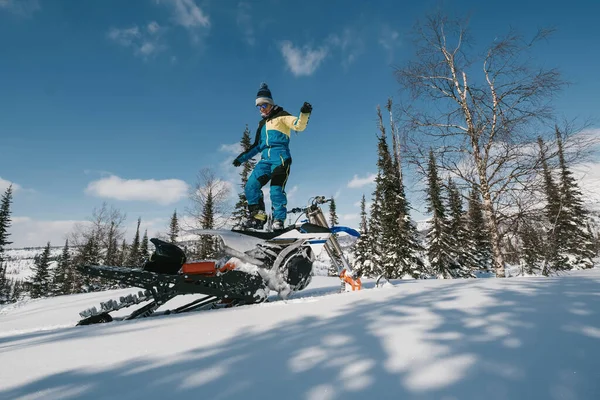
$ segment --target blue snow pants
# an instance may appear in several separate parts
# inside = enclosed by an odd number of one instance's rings
[[[292,161],[290,158],[284,160],[275,158],[271,160],[261,159],[256,165],[245,186],[245,194],[250,209],[257,208],[262,208],[264,211],[264,202],[262,189],[270,180],[270,197],[272,205],[273,219],[285,222],[287,214],[287,196],[285,191],[285,187],[290,173],[290,168]]]

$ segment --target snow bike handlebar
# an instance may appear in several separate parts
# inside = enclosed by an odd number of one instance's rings
[[[319,205],[327,203],[332,201],[332,198],[327,198],[324,196],[316,196],[312,198],[311,205],[307,207],[303,208],[302,207],[298,207],[292,208],[291,210],[287,211],[292,214],[305,212],[305,211],[313,209]]]

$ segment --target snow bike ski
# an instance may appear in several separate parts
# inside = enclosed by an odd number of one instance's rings
[[[150,239],[156,250],[142,268],[136,268],[98,265],[84,265],[76,267],[84,274],[118,282],[123,285],[143,288],[138,293],[101,303],[100,309],[93,307],[79,313],[82,318],[77,325],[86,325],[114,321],[111,313],[124,308],[150,301],[121,320],[128,320],[163,314],[178,313],[217,307],[229,307],[260,303],[266,301],[272,289],[284,300],[293,293],[304,289],[310,284],[315,257],[324,247],[338,273],[345,291],[361,290],[360,278],[355,276],[350,264],[343,253],[334,233],[345,232],[353,236],[359,236],[358,232],[348,227],[329,227],[320,206],[332,200],[318,195],[306,207],[290,209],[289,214],[301,214],[294,224],[280,231],[230,230],[192,230],[187,233],[215,238],[219,256],[214,259],[188,261],[184,251],[176,245],[154,238]],[[204,296],[177,308],[157,313],[159,308],[178,295],[197,294]],[[299,221],[301,215],[306,215],[308,219]]]

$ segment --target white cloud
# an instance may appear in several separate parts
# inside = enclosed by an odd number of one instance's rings
[[[209,17],[196,5],[194,0],[172,0],[171,3],[174,8],[174,17],[176,22],[180,25],[188,29],[194,29],[200,27],[210,27],[210,22]]]
[[[332,47],[339,48],[342,59],[342,65],[346,67],[353,63],[357,59],[359,55],[363,53],[365,48],[365,43],[361,36],[354,30],[350,28],[346,28],[341,34],[332,34],[327,41]]]
[[[172,19],[175,24],[184,28],[189,32],[193,42],[199,42],[200,33],[204,33],[209,29],[211,24],[209,16],[196,4],[194,0],[169,0],[162,2],[172,8],[173,15]],[[157,0],[156,3],[161,3],[161,0]]]
[[[389,61],[393,61],[395,50],[402,44],[400,34],[386,25],[384,25],[381,30],[379,39],[379,43],[384,49],[387,52]]]
[[[360,188],[367,185],[374,183],[375,177],[376,179],[376,174],[371,174],[363,178],[360,178],[356,175],[355,174],[352,180],[348,182],[347,187],[350,188]]]
[[[156,34],[160,32],[161,28],[159,24],[155,21],[152,21],[147,25],[147,29],[149,33],[154,34]]]
[[[355,221],[359,219],[359,214],[355,214],[354,213],[350,214],[344,214],[338,215],[340,221]]]
[[[21,186],[13,182],[1,178],[0,176],[0,194],[4,193],[8,187],[12,185],[12,189],[13,195],[18,191],[23,189],[22,188]]]
[[[237,11],[236,21],[238,26],[242,33],[245,41],[251,46],[255,45],[256,41],[256,35],[254,27],[254,21],[252,20],[251,9],[252,8],[250,3],[242,1],[238,4]]]
[[[85,190],[86,193],[97,197],[108,198],[127,201],[144,201],[155,202],[162,205],[167,205],[178,201],[185,197],[189,188],[187,183],[181,180],[176,179],[158,180],[123,179],[117,176],[111,175],[112,176],[91,182]]]
[[[220,151],[231,154],[236,155],[236,156],[242,152],[242,148],[240,143],[238,142],[239,143],[227,144],[222,144],[219,149],[219,151]]]
[[[167,45],[162,41],[162,34],[164,29],[157,22],[153,21],[141,28],[136,25],[132,27],[120,29],[114,27],[110,28],[107,34],[108,38],[113,41],[124,47],[131,48],[136,56],[146,59],[167,49]]]
[[[295,47],[290,41],[283,41],[280,45],[280,50],[286,62],[287,66],[295,76],[309,76],[313,74],[328,54],[328,50],[327,47],[322,47],[318,49],[312,49],[311,47],[307,46],[300,48]]]
[[[39,0],[0,0],[0,10],[3,9],[13,13],[19,15],[27,17],[32,15],[34,13],[41,10]]]
[[[69,233],[72,232],[76,224],[84,224],[88,223],[87,221],[65,220],[36,220],[29,217],[11,217],[12,222],[10,230],[11,234],[7,240],[14,242],[9,246],[13,248],[30,247],[35,247],[44,246],[49,240],[52,246],[63,245]]]

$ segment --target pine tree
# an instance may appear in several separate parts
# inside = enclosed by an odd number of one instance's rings
[[[542,253],[541,249],[544,247],[539,233],[529,224],[525,224],[520,227],[519,234],[521,242],[521,263],[522,273],[532,275],[536,269],[540,269],[540,263],[542,260]]]
[[[7,264],[0,262],[0,304],[4,304],[9,302],[11,296],[10,283],[7,278],[6,275],[7,268]]]
[[[372,201],[368,223],[369,241],[367,242],[369,247],[368,252],[369,261],[363,269],[363,273],[368,276],[377,276],[385,273],[382,268],[382,253],[384,248],[384,244],[381,239],[382,225],[381,221],[382,217],[381,213],[382,201],[382,189],[380,183],[382,180],[381,171],[378,171],[375,180],[375,189],[372,195]]]
[[[475,256],[471,253],[471,249],[468,232],[466,227],[465,214],[463,210],[463,204],[462,197],[455,182],[449,178],[448,181],[448,207],[449,221],[448,225],[449,229],[448,233],[450,246],[448,250],[453,260],[457,262],[458,266],[452,273],[453,277],[469,277],[473,276],[471,272],[471,266],[474,262]]]
[[[38,255],[34,258],[34,264],[33,269],[34,275],[30,281],[32,298],[37,298],[47,296],[51,294],[50,260],[50,242],[48,242],[42,253]]]
[[[23,285],[23,281],[21,280],[14,280],[10,282],[9,283],[10,293],[9,298],[9,302],[16,302],[22,299],[22,295],[24,291]]]
[[[584,206],[583,195],[576,180],[568,167],[565,159],[562,141],[558,127],[556,127],[556,134],[558,150],[560,174],[561,179],[560,192],[563,208],[562,218],[564,222],[562,230],[565,250],[569,255],[569,263],[572,268],[589,268],[593,267],[593,260],[594,254],[593,247],[594,243],[593,238],[588,232],[587,225],[588,213]]]
[[[12,202],[12,184],[6,190],[3,195],[0,201],[0,266],[4,261],[4,253],[7,246],[13,243],[7,240],[10,235],[8,230],[11,225],[11,220],[10,215],[11,213],[10,206]]]
[[[67,239],[63,248],[63,250],[59,259],[57,265],[53,271],[52,278],[52,291],[54,295],[64,295],[72,293],[73,281],[73,265],[72,265],[68,239]]]
[[[332,196],[329,205],[329,223],[331,227],[336,226],[339,224],[339,218],[337,214],[335,199]]]
[[[251,159],[245,162],[240,173],[241,181],[241,190],[238,195],[238,200],[234,208],[233,215],[232,213],[234,225],[241,225],[246,220],[248,213],[248,205],[244,190],[249,176],[256,163],[255,161]],[[243,134],[240,143],[242,151],[247,151],[252,145],[249,128],[247,124]]]
[[[119,266],[125,266],[126,262],[128,258],[128,247],[127,243],[125,239],[123,239],[121,246],[119,250],[116,265]]]
[[[353,248],[354,262],[354,266],[357,276],[372,276],[373,269],[372,271],[370,248],[371,246],[369,242],[370,240],[366,208],[366,202],[365,195],[363,194],[360,205],[360,216],[359,231],[360,235],[356,240]]]
[[[179,224],[177,215],[177,211],[175,210],[171,218],[169,228],[169,241],[172,243],[176,243],[179,233]]]
[[[85,266],[100,265],[102,261],[100,249],[99,239],[94,235],[90,235],[80,247],[78,247],[73,257],[73,265],[80,265]],[[104,283],[102,279],[93,277],[87,274],[83,274],[73,268],[74,273],[73,286],[73,292],[77,293],[82,292],[89,292],[101,289]]]
[[[542,273],[547,276],[551,270],[560,270],[567,269],[568,258],[564,255],[565,235],[565,213],[560,194],[559,188],[555,182],[547,162],[546,149],[542,139],[538,137],[538,145],[540,149],[540,154],[542,162],[543,188],[546,199],[546,204],[544,209],[548,225],[546,242],[548,246],[544,246]]]
[[[138,218],[136,232],[132,243],[129,249],[127,261],[127,266],[134,267],[138,267],[140,258],[140,230],[141,218],[142,217]]]
[[[214,229],[214,200],[212,191],[209,189],[206,195],[206,200],[201,213],[201,229]],[[216,257],[216,239],[209,235],[202,235],[198,244],[198,257],[201,259],[208,259]]]
[[[146,260],[148,259],[149,255],[149,240],[147,232],[147,229],[146,229],[143,236],[140,248],[140,252],[139,257],[140,255],[139,264],[137,265],[143,265]]]
[[[430,226],[426,235],[426,240],[428,244],[427,252],[432,272],[439,278],[445,279],[453,277],[453,271],[459,269],[459,265],[450,252],[452,244],[448,235],[450,228],[448,224],[444,202],[442,195],[442,187],[437,168],[434,152],[430,150],[429,157],[427,175],[428,186],[426,192],[427,207],[426,212],[432,214]]]
[[[467,233],[470,247],[469,251],[473,256],[471,270],[491,271],[492,267],[492,250],[488,232],[484,218],[480,195],[478,189],[474,187],[469,191],[467,222]]]
[[[115,265],[117,261],[118,251],[116,225],[114,221],[111,221],[106,241],[107,243],[107,247],[104,259],[104,264],[109,265]]]
[[[380,266],[388,279],[396,278],[408,275],[417,278],[423,273],[423,263],[418,254],[422,249],[418,242],[416,228],[411,222],[409,212],[409,205],[405,195],[405,189],[399,173],[401,167],[396,164],[390,153],[387,141],[385,128],[382,121],[381,110],[377,106],[380,134],[378,138],[378,160],[377,164],[379,172],[376,179],[376,198],[381,199],[380,208],[380,222],[381,228],[380,232],[370,231],[378,235],[376,245],[381,252]]]

